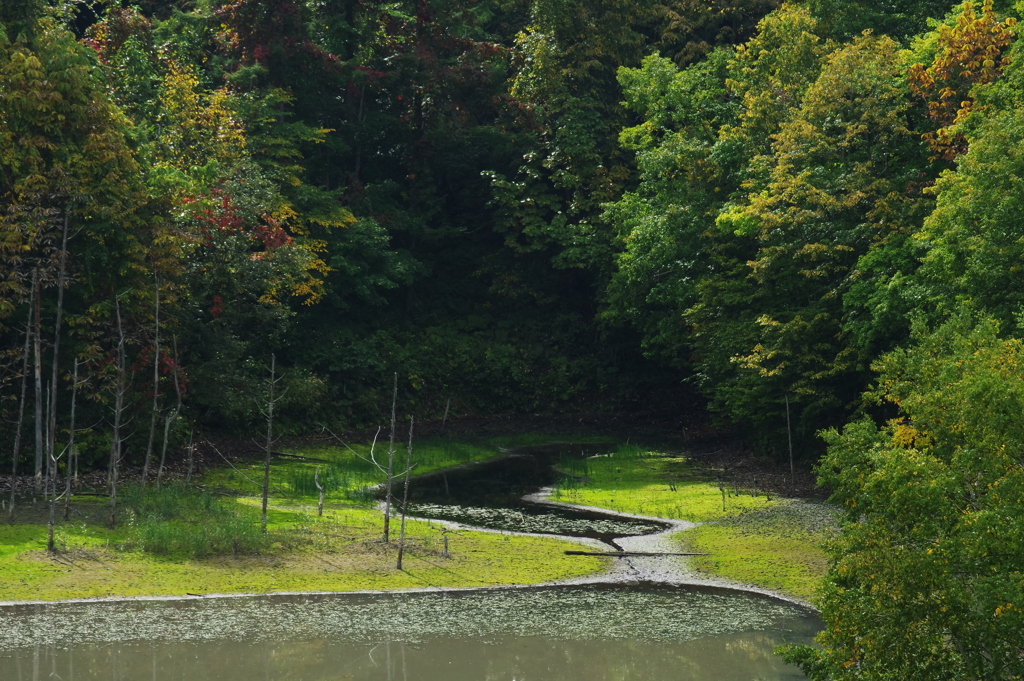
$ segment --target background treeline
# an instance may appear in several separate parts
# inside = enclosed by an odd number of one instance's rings
[[[73,370],[78,361],[80,450],[95,457],[107,452],[116,396],[121,394],[129,457],[139,459],[152,423],[173,415],[170,438],[180,443],[190,425],[242,430],[257,419],[271,353],[290,385],[279,412],[286,427],[376,421],[397,370],[404,399],[421,414],[661,405],[701,394],[725,420],[742,424],[763,452],[784,453],[788,415],[799,452],[812,457],[824,450],[816,434],[861,413],[892,417],[894,408],[864,400],[873,361],[910,341],[913,320],[933,328],[964,307],[1015,334],[1019,298],[1014,154],[1019,78],[1014,61],[1012,7],[931,2],[653,2],[441,1],[178,0],[90,4],[11,0],[1,7],[0,166],[0,340],[6,353],[1,385],[5,421],[67,434]]]

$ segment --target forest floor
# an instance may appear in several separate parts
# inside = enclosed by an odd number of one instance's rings
[[[353,498],[353,490],[380,476],[366,464],[367,444],[342,447],[321,437],[280,444],[279,449],[301,453],[300,458],[277,457],[272,470],[272,495],[266,539],[229,537],[217,546],[212,526],[205,550],[196,543],[196,529],[181,518],[146,524],[143,509],[122,511],[117,530],[107,529],[108,503],[100,497],[75,497],[70,520],[56,526],[57,553],[46,554],[46,506],[25,498],[18,506],[15,522],[0,521],[0,601],[53,600],[84,598],[368,590],[532,584],[596,577],[606,571],[612,559],[564,555],[580,544],[553,537],[456,529],[437,522],[409,521],[403,570],[396,570],[398,521],[391,522],[392,543],[381,543],[382,515],[366,498]],[[824,558],[818,546],[830,523],[827,509],[815,501],[801,501],[811,487],[809,471],[797,476],[795,486],[787,473],[745,456],[742,446],[727,437],[691,428],[659,439],[669,442],[653,451],[628,447],[629,455],[587,461],[589,485],[568,484],[553,491],[556,499],[647,515],[705,521],[704,525],[675,536],[680,550],[712,552],[712,557],[689,560],[698,573],[765,588],[808,602],[824,570]],[[416,445],[427,472],[495,456],[499,446],[615,436],[638,429],[664,436],[667,428],[656,419],[577,417],[561,419],[481,419],[419,429],[425,439]],[[250,527],[258,521],[255,482],[261,466],[251,443],[225,437],[197,447],[192,483],[200,482],[208,496],[239,507]],[[355,471],[343,480],[326,462],[347,456]],[[167,472],[169,478],[183,478],[189,465],[184,456],[177,456]],[[322,517],[317,515],[315,481],[329,487]],[[735,489],[726,491],[726,512],[721,512],[720,488],[708,478],[716,475]],[[178,548],[155,552],[153,542],[168,543]],[[366,434],[352,433],[351,442],[367,443]],[[623,485],[623,466],[635,484]],[[101,489],[101,478],[85,481]]]

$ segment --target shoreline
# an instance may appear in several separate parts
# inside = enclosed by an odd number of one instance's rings
[[[289,591],[217,593],[194,595],[105,596],[52,600],[0,601],[0,608],[28,606],[103,603],[189,601],[212,599],[311,596],[368,595],[418,593],[462,592],[592,585],[662,585],[721,589],[756,594],[786,602],[818,612],[814,605],[802,599],[754,585],[709,575],[692,570],[683,556],[613,556],[604,570],[590,575],[534,583],[500,584],[481,586],[432,586],[386,589],[371,589],[336,591]],[[605,508],[554,501],[549,498],[552,488],[548,487],[522,498],[530,502],[557,507],[581,509],[618,517],[652,521],[668,525],[664,530],[652,534],[621,537],[615,540],[622,550],[658,553],[670,553],[679,548],[672,543],[673,536],[704,524],[695,522],[618,512]],[[600,540],[560,535],[499,530],[472,526],[450,521],[410,517],[411,520],[424,521],[457,529],[512,536],[545,537],[573,542],[585,547],[607,549],[608,545]],[[470,466],[483,462],[469,462],[463,466]],[[506,452],[494,458],[510,455]]]

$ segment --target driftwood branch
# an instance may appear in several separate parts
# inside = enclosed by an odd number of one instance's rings
[[[618,551],[602,552],[594,552],[570,550],[566,550],[563,554],[568,555],[595,556],[626,557],[648,557],[671,556],[707,556],[711,553],[691,553],[683,552],[675,553],[671,552],[667,553],[643,552]]]

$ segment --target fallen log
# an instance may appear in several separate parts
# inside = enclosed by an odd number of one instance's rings
[[[670,552],[666,553],[644,552],[617,551],[607,552],[594,552],[570,550],[566,550],[563,554],[568,555],[595,556],[627,557],[646,557],[669,556],[707,556],[711,553],[692,553],[684,552],[674,553]]]
[[[294,459],[304,461],[317,462],[330,464],[332,461],[325,459],[305,456],[275,451],[270,452],[273,456]]]

